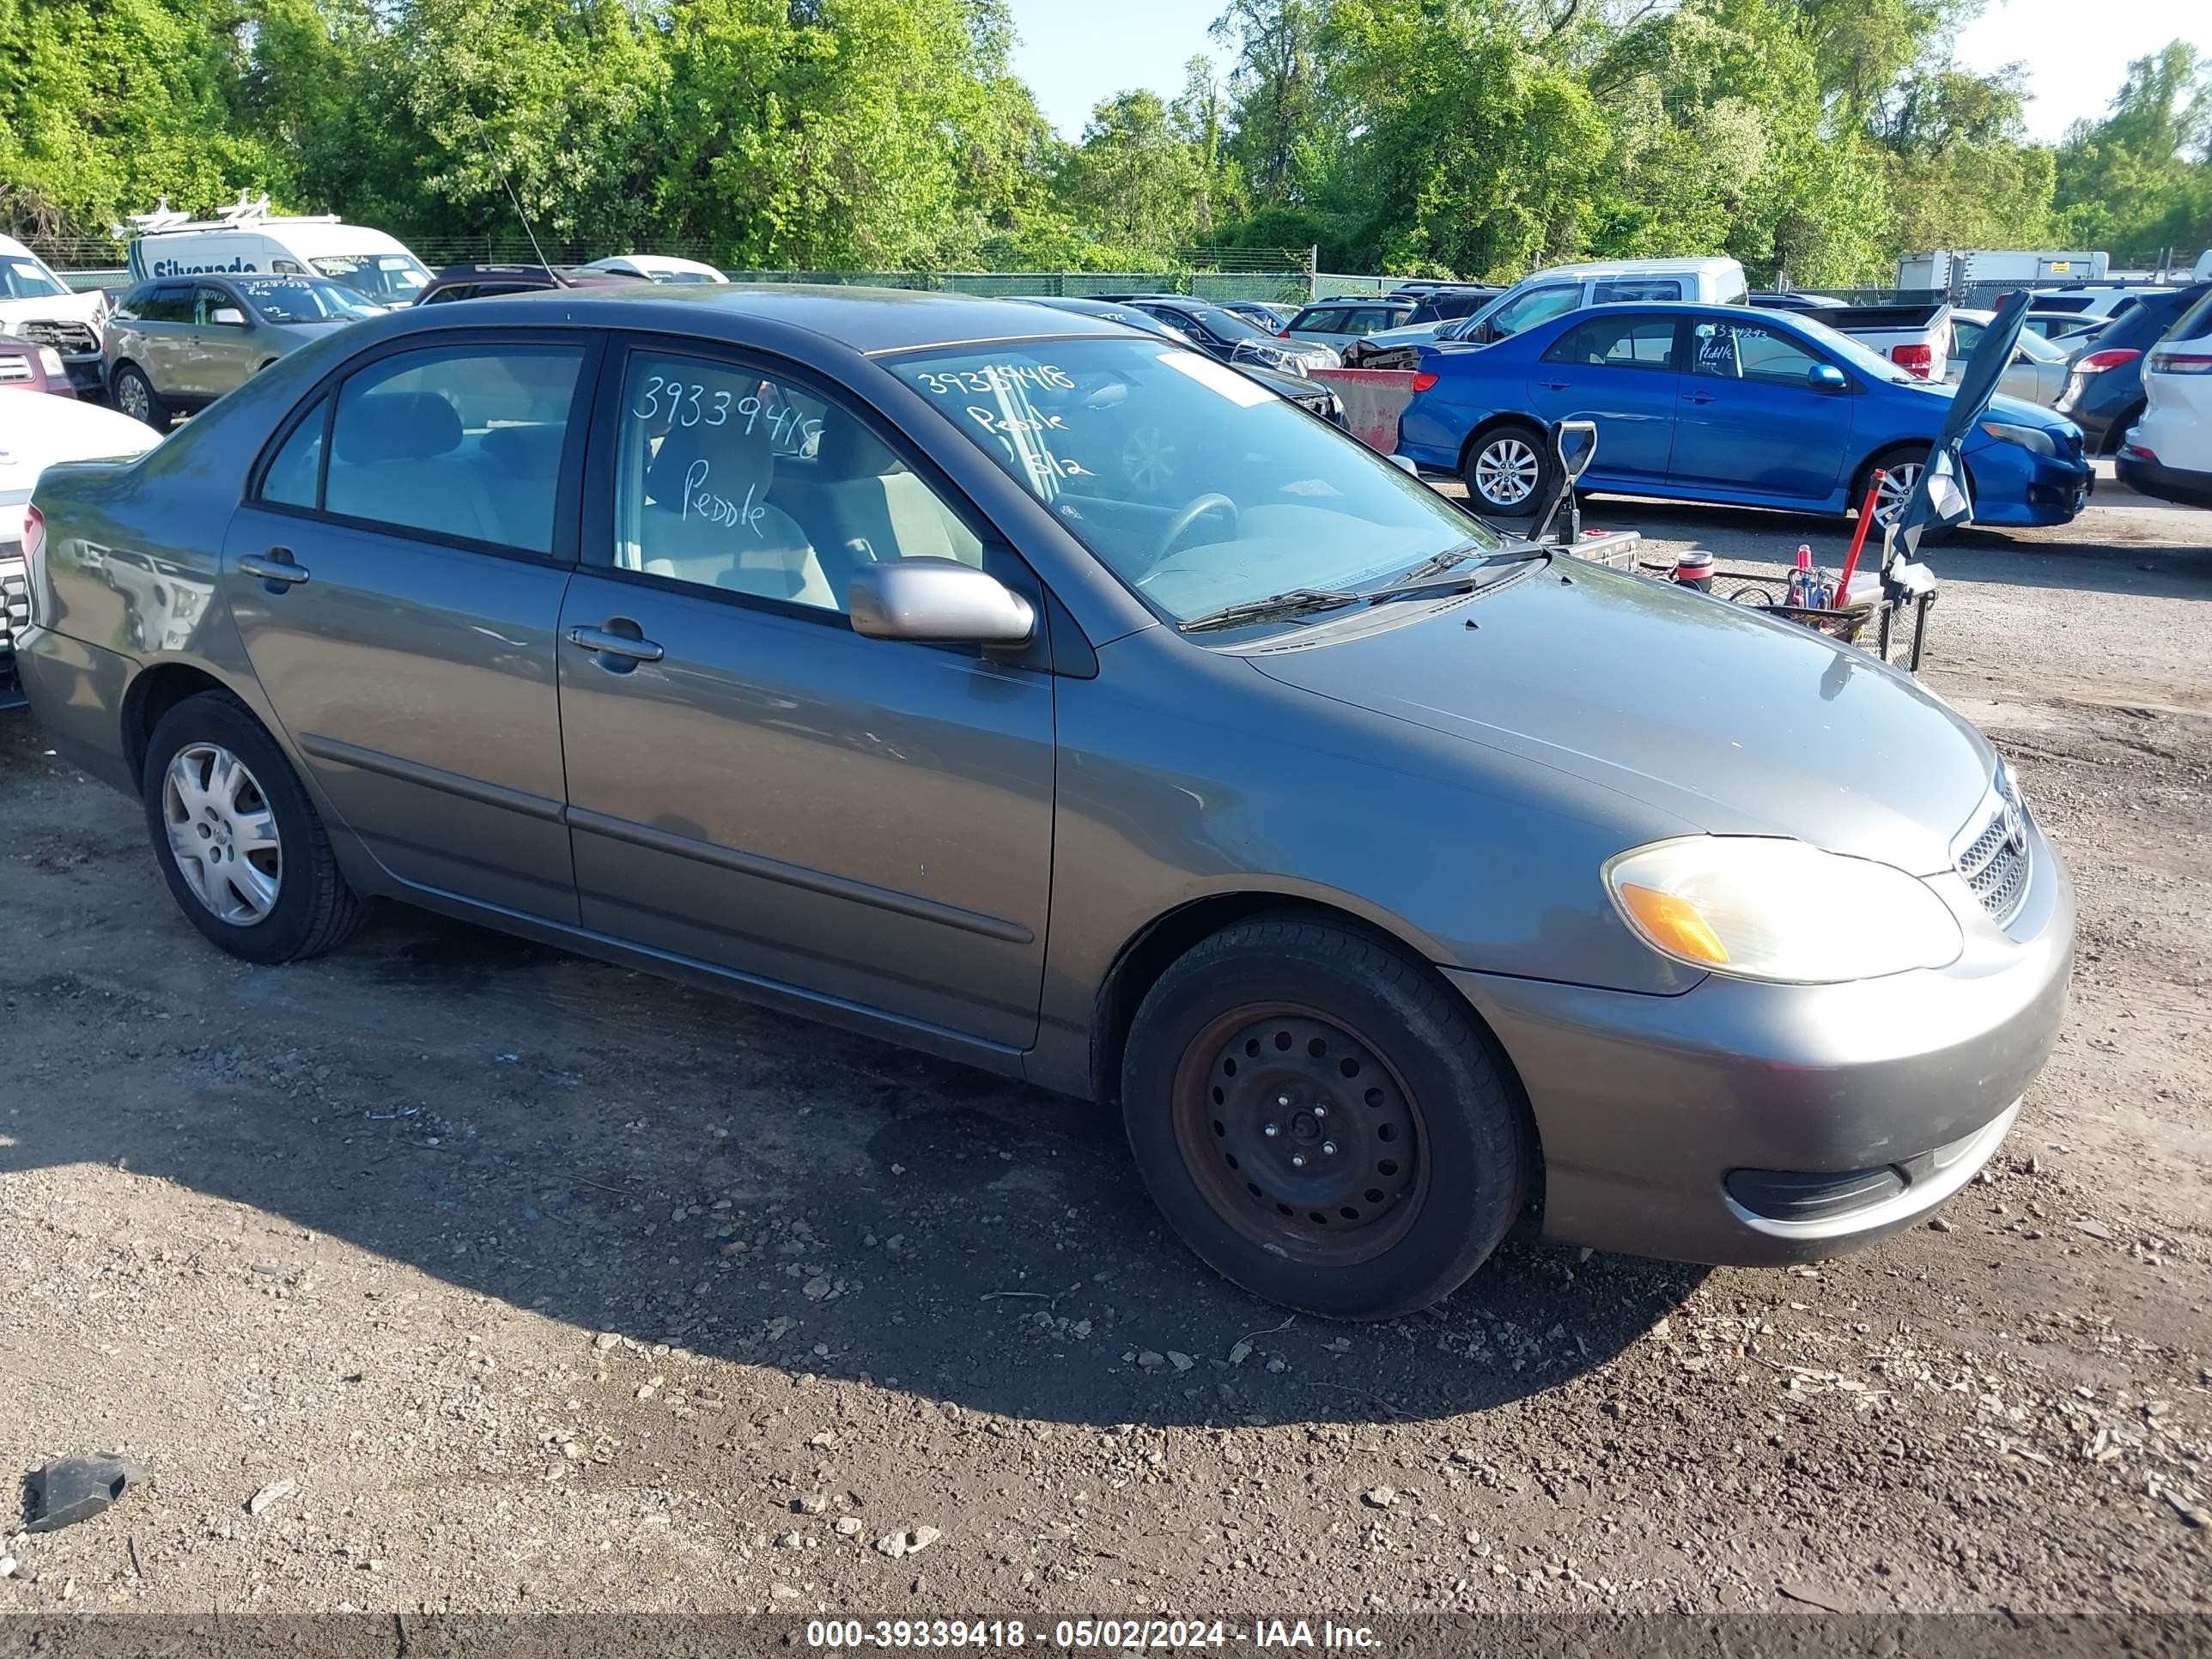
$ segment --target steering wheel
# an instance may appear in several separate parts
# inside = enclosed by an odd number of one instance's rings
[[[1182,537],[1202,517],[1212,512],[1226,512],[1232,536],[1237,528],[1240,515],[1234,501],[1218,492],[1209,492],[1195,497],[1177,511],[1165,527],[1154,549],[1152,562],[1158,563],[1167,557]]]

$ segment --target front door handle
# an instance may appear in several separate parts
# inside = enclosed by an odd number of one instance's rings
[[[248,554],[239,558],[237,567],[240,573],[260,580],[274,592],[308,581],[311,574],[308,569],[296,563],[289,549],[274,545],[266,556]]]
[[[577,625],[568,630],[566,639],[572,645],[605,657],[613,657],[634,662],[659,662],[665,656],[663,646],[628,633],[611,631],[617,623],[635,629],[635,623],[627,623],[625,619],[614,619],[606,629]]]
[[[1561,392],[1570,389],[1570,382],[1539,381],[1538,385],[1542,389],[1555,392]]]
[[[1681,401],[1696,404],[1709,404],[1716,400],[1714,394],[1700,392],[1684,392],[1681,396]]]

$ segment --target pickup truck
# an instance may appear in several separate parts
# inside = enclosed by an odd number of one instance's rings
[[[1947,303],[1929,304],[1834,307],[1803,314],[1810,320],[1848,336],[1917,377],[1941,384],[1945,380],[1953,335],[1951,308]]]

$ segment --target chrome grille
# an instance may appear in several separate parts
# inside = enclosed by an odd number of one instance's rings
[[[97,353],[100,349],[100,337],[94,329],[80,322],[57,320],[35,320],[17,325],[15,331],[23,337],[40,344],[51,346],[65,356]]]
[[[30,618],[30,604],[27,568],[21,559],[0,559],[0,651],[12,652],[17,637],[28,628]]]
[[[2008,924],[2019,910],[2026,895],[2031,865],[2028,814],[2008,769],[1999,771],[1981,828],[1955,858],[1956,869],[2000,927]]]

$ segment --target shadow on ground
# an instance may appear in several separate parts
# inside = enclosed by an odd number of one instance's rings
[[[1138,1182],[1115,1119],[1096,1108],[680,987],[408,910],[390,908],[343,953],[287,970],[246,969],[204,945],[160,892],[142,849],[82,889],[96,909],[64,929],[139,928],[131,972],[103,975],[82,937],[43,955],[88,964],[0,979],[0,1020],[25,1035],[22,1106],[0,1123],[0,1170],[97,1162],[245,1205],[553,1319],[791,1372],[859,1377],[983,1412],[1077,1424],[1396,1420],[1481,1411],[1539,1392],[1606,1362],[1679,1303],[1702,1271],[1547,1248],[1517,1238],[1443,1309],[1383,1327],[1340,1327],[1285,1315],[1218,1280],[1167,1233]],[[87,1076],[88,1044],[106,1058]]]

